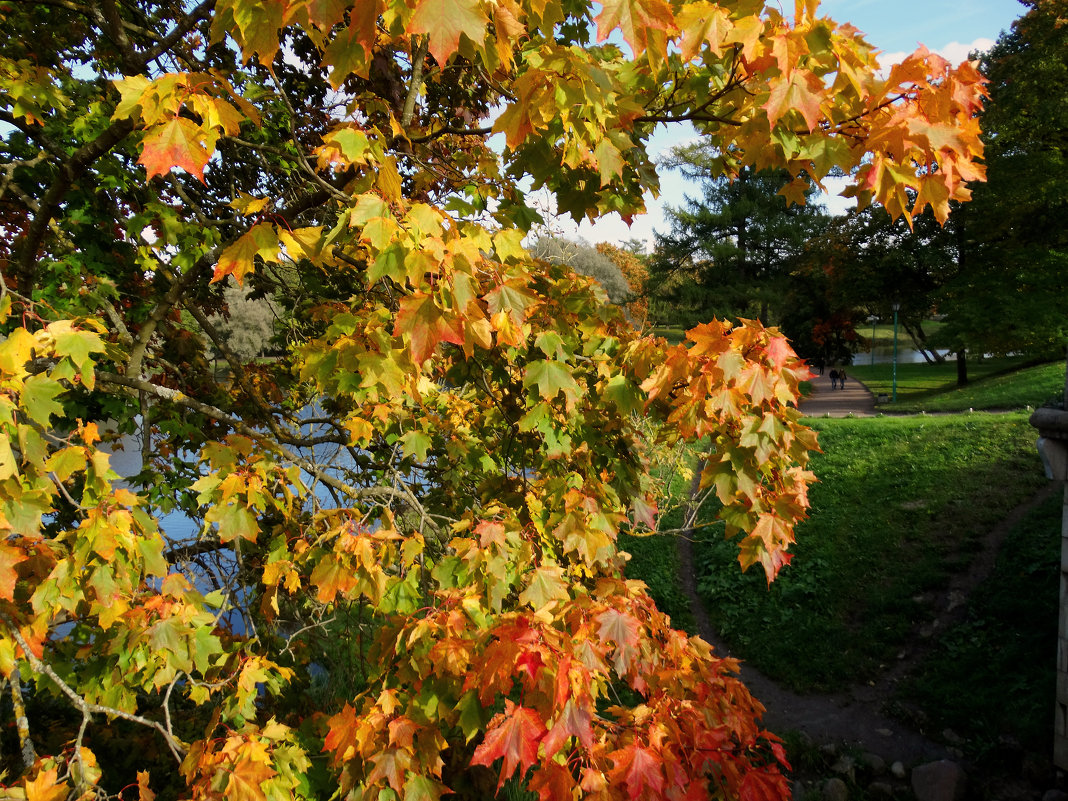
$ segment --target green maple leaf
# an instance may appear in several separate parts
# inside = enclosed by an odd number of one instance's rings
[[[89,389],[93,389],[93,363],[91,357],[92,353],[103,352],[105,348],[102,340],[96,333],[89,331],[70,330],[53,332],[56,356],[67,356],[82,374],[87,383]]]
[[[405,453],[413,455],[419,462],[425,462],[427,457],[427,453],[432,444],[431,438],[424,432],[417,430],[413,430],[402,436],[400,440],[404,447]]]
[[[626,377],[622,375],[616,375],[611,378],[605,386],[603,394],[605,398],[615,405],[624,415],[637,411],[642,406],[643,396],[638,386]]]
[[[416,774],[412,774],[404,785],[403,801],[439,801],[443,793],[449,792],[445,786],[428,777]]]
[[[523,383],[528,389],[536,385],[540,396],[546,399],[553,399],[558,393],[563,392],[566,402],[570,405],[582,395],[582,390],[573,377],[570,369],[566,363],[553,360],[537,360],[529,363],[526,368]]]
[[[143,151],[137,162],[146,166],[147,178],[168,173],[174,167],[180,167],[204,182],[203,171],[212,154],[203,142],[203,133],[197,125],[188,119],[177,117],[165,124],[152,128],[142,142]]]
[[[52,415],[62,415],[63,407],[56,399],[64,390],[62,385],[57,381],[43,374],[39,374],[30,377],[25,381],[20,400],[20,404],[32,420],[47,428],[51,425],[50,419]]]
[[[624,161],[620,150],[606,138],[601,138],[594,151],[594,157],[597,162],[601,184],[602,188],[611,183],[612,179],[622,174]]]
[[[460,34],[464,34],[474,42],[479,43],[485,38],[488,20],[487,15],[481,10],[479,0],[421,0],[412,17],[410,29],[414,33],[426,33],[429,37],[429,50],[439,64],[444,65],[449,57],[458,50]]]
[[[279,40],[279,30],[285,23],[285,3],[263,3],[252,0],[236,0],[232,6],[234,19],[240,29],[242,41],[242,49],[246,61],[255,52],[260,58],[261,63],[270,64],[278,50]]]
[[[330,66],[330,81],[335,88],[339,88],[350,72],[367,78],[376,36],[377,20],[383,9],[383,0],[362,0],[356,4],[346,3],[341,5],[342,15],[348,7],[349,26],[335,35],[324,50],[323,64]],[[339,18],[335,9],[319,17],[313,9],[329,0],[316,0],[308,5],[309,12],[324,32],[330,30]]]
[[[255,516],[244,506],[237,504],[230,504],[224,507],[213,507],[205,516],[205,521],[219,523],[218,535],[221,542],[229,542],[239,538],[254,542],[259,534],[259,526]]]
[[[559,565],[540,566],[535,571],[526,588],[519,596],[520,603],[529,605],[535,610],[541,609],[552,601],[567,599],[569,595],[566,582],[563,577],[563,570]]]

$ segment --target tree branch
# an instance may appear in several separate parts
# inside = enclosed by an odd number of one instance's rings
[[[198,23],[208,17],[215,6],[216,0],[204,0],[191,10],[181,21],[177,22],[174,28],[152,49],[142,54],[140,59],[142,66],[146,65],[157,58],[171,48],[183,36]]]
[[[159,723],[135,714],[89,702],[68,685],[49,665],[35,655],[15,624],[5,613],[0,612],[0,618],[22,651],[25,658],[35,672],[48,677],[85,717],[94,714],[104,714],[110,718],[117,717],[152,728],[160,733],[178,762],[180,763],[185,754],[185,749],[172,733]]]
[[[414,115],[415,102],[422,85],[425,61],[429,48],[429,35],[423,37],[418,47],[412,53],[412,70],[411,79],[405,99],[400,123],[403,128],[408,128]]]

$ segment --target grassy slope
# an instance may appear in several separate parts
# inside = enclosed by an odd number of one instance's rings
[[[955,363],[949,362],[939,365],[917,364],[898,365],[897,382],[897,402],[880,404],[879,409],[888,412],[937,412],[1013,408],[1036,407],[1062,397],[1065,377],[1065,362],[1061,361],[1020,369],[1021,359],[991,359],[979,364],[969,364],[969,385],[957,389]],[[849,368],[850,375],[863,383],[874,393],[892,394],[891,365],[867,366],[860,364]]]
[[[1046,754],[1052,751],[1055,648],[1058,614],[1062,494],[1056,493],[1011,532],[1000,551],[993,575],[971,597],[966,621],[938,638],[936,646],[917,674],[909,678],[902,689],[902,697],[923,709],[930,731],[941,731],[948,727],[965,739],[971,755],[996,759],[1000,738],[1007,735],[1034,752]]]
[[[738,654],[778,680],[798,689],[835,689],[875,675],[892,660],[917,623],[930,615],[922,594],[942,586],[949,575],[966,565],[986,531],[1045,483],[1025,413],[1012,415],[815,421],[824,451],[813,459],[812,469],[821,479],[811,492],[812,516],[799,529],[794,562],[769,589],[756,571],[743,576],[738,570],[734,545],[718,540],[702,544],[698,561],[700,589],[716,625]]]

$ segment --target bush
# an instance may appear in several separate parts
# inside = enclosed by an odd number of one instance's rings
[[[592,278],[598,282],[605,291],[612,303],[619,305],[624,304],[631,296],[631,289],[618,266],[607,256],[588,244],[575,242],[560,237],[550,236],[543,236],[536,241],[530,250],[534,257],[551,263],[570,267],[578,273]]]

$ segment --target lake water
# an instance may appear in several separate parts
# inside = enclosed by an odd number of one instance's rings
[[[894,360],[894,347],[890,346],[876,346],[871,352],[859,352],[854,357],[853,364],[860,366],[876,364],[892,364]],[[921,352],[912,348],[902,348],[899,343],[897,360],[899,364],[924,363],[925,359]],[[947,350],[944,355],[951,356]]]

